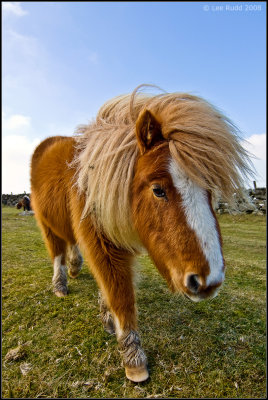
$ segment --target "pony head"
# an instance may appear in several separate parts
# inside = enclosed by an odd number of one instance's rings
[[[231,203],[234,193],[239,191],[243,186],[242,176],[251,172],[248,155],[241,145],[236,129],[232,123],[210,104],[201,98],[182,93],[163,94],[154,96],[142,95],[135,90],[131,95],[123,95],[109,101],[100,109],[95,122],[87,126],[81,126],[78,131],[81,135],[77,137],[77,154],[72,165],[77,169],[76,182],[80,192],[85,194],[85,205],[82,217],[90,216],[98,230],[102,233],[117,247],[135,253],[141,244],[149,253],[155,264],[173,291],[180,291],[195,301],[215,296],[224,279],[225,270],[220,229],[212,207],[213,199],[219,195]]]
[[[17,209],[21,209],[22,205],[23,205],[22,202],[23,201],[19,201],[16,205],[16,206]]]
[[[219,225],[212,207],[212,198],[218,191],[230,197],[233,185],[242,186],[237,170],[246,168],[246,154],[230,128],[232,124],[211,106],[201,99],[187,95],[188,96],[166,96],[162,103],[152,101],[149,108],[145,107],[140,111],[136,121],[136,137],[140,153],[136,164],[132,190],[132,202],[133,220],[142,242],[160,272],[167,281],[171,290],[181,292],[194,301],[215,297],[225,278],[225,264],[222,252],[222,241]],[[166,100],[166,107],[162,106]]]
[[[140,117],[137,123],[137,138],[140,150],[140,156],[137,162],[133,184],[133,194],[132,199],[133,219],[141,240],[160,272],[167,281],[171,290],[182,292],[195,302],[215,295],[224,278],[225,265],[222,253],[222,244],[219,226],[212,208],[210,191],[202,188],[188,177],[171,156],[169,145],[161,136],[161,126],[149,111],[145,110]]]

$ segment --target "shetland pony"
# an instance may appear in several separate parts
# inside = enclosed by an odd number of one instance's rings
[[[16,204],[16,208],[19,209],[21,209],[23,206],[24,212],[25,210],[30,211],[31,209],[30,198],[26,195]]]
[[[176,93],[155,95],[141,94],[137,88],[132,94],[116,97],[102,106],[95,120],[88,125],[79,127],[77,134],[72,137],[55,136],[46,139],[37,147],[32,157],[31,174],[32,206],[54,266],[53,283],[54,293],[59,297],[67,295],[66,267],[71,278],[77,277],[82,265],[81,251],[87,261],[100,289],[100,305],[102,321],[106,329],[117,336],[127,378],[136,383],[148,379],[147,361],[137,330],[137,326],[132,267],[134,256],[145,249],[173,292],[179,291],[194,301],[215,297],[224,279],[225,270],[220,229],[212,206],[213,198],[219,194],[228,201],[232,200],[232,194],[242,189],[242,177],[251,172],[249,156],[240,143],[236,129],[231,122],[210,104],[201,98],[183,93]]]

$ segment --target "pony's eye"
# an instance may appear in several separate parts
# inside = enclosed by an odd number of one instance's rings
[[[166,194],[164,190],[159,186],[154,186],[153,188],[153,192],[155,196],[161,198],[161,197],[166,198]]]

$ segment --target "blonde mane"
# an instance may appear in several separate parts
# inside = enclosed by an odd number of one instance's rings
[[[132,223],[130,203],[131,184],[134,174],[134,168],[139,152],[135,132],[135,123],[140,112],[146,108],[151,111],[161,125],[163,137],[168,141],[171,155],[190,178],[200,186],[222,197],[230,203],[233,199],[233,193],[241,191],[243,187],[243,179],[252,174],[250,164],[249,155],[240,143],[238,131],[231,121],[223,115],[214,107],[202,98],[183,93],[166,93],[158,95],[141,94],[136,90],[131,94],[119,96],[109,101],[102,106],[97,115],[96,120],[89,124],[78,127],[76,139],[76,156],[71,166],[77,169],[76,182],[80,193],[85,193],[86,201],[82,218],[90,214],[96,225],[115,245],[134,251],[138,246],[138,241]]]

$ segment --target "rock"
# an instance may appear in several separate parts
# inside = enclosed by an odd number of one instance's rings
[[[21,345],[19,345],[19,346],[13,349],[10,349],[6,355],[5,358],[6,361],[15,361],[23,359],[27,354],[26,351],[25,346]]]
[[[32,211],[24,211],[18,214],[20,216],[25,216],[34,215],[34,211],[30,210]]]
[[[30,363],[26,363],[26,362],[20,365],[20,369],[22,374],[25,375],[32,369],[32,365]]]

